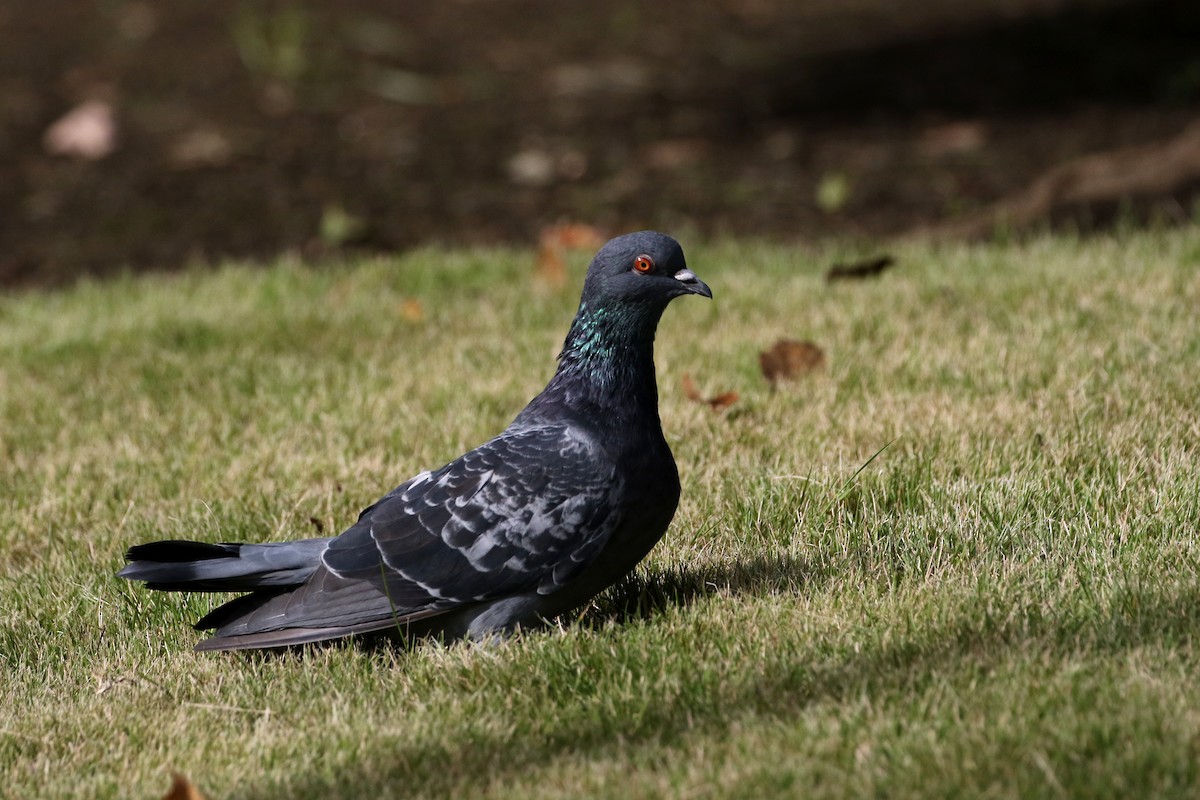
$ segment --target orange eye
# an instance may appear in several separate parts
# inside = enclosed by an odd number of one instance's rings
[[[648,255],[643,254],[636,257],[633,264],[633,269],[639,273],[648,273],[654,268],[654,260]]]

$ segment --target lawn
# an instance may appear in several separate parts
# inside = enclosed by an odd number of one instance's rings
[[[311,268],[289,261],[118,280],[0,298],[0,796],[13,797],[160,797],[178,769],[210,798],[377,797],[1195,797],[1200,783],[1200,228],[974,245],[895,243],[898,266],[872,281],[825,284],[830,263],[872,254],[861,245],[833,242],[798,248],[757,243],[684,241],[693,269],[714,288],[715,302],[686,297],[670,307],[657,337],[661,414],[682,473],[683,499],[671,531],[634,577],[556,628],[494,646],[318,647],[278,655],[194,654],[191,624],[220,598],[156,594],[112,577],[128,545],[157,538],[266,541],[340,530],[380,494],[421,469],[438,465],[499,431],[547,379],[576,302],[585,257],[575,257],[565,290],[539,281],[532,252],[439,250]],[[813,340],[827,352],[827,368],[772,391],[760,374],[756,354],[782,336]],[[688,399],[680,387],[687,372],[705,394],[738,391],[739,402],[720,412]]]

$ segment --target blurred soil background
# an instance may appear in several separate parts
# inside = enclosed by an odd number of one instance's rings
[[[546,225],[572,220],[614,231],[643,227],[796,240],[818,236],[985,235],[999,225],[1095,227],[1126,218],[1190,223],[1200,175],[1200,3],[1192,0],[937,0],[908,4],[871,0],[568,1],[560,0],[446,0],[437,3],[339,2],[67,0],[0,6],[0,285],[50,284],[128,269],[171,269],[193,262],[295,251],[313,259],[360,251],[393,251],[431,242],[532,244]]]

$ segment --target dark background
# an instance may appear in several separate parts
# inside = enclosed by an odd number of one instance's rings
[[[1187,0],[934,0],[912,5],[870,0],[609,1],[487,0],[314,2],[69,0],[51,3],[4,3],[0,15],[0,284],[56,284],[78,276],[296,251],[314,260],[354,251],[392,251],[426,243],[535,242],[543,227],[560,221],[587,222],[610,232],[641,227],[799,239],[821,236],[981,235],[1006,208],[1021,207],[1016,226],[1104,227],[1115,219],[1192,221],[1192,194],[1200,182],[1200,143],[1179,138],[1200,115],[1200,3]],[[54,153],[46,132],[64,115],[89,100],[109,108],[114,125],[104,154]],[[1098,190],[1076,174],[1080,170],[1104,173]]]

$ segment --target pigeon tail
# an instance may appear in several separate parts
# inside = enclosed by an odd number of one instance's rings
[[[321,555],[328,545],[329,537],[281,543],[261,544],[218,543],[212,544],[182,540],[167,540],[131,547],[126,555],[127,565],[118,573],[119,577],[146,582],[147,588],[165,591],[197,592],[238,591],[275,587],[287,587],[303,584],[321,564]]]

